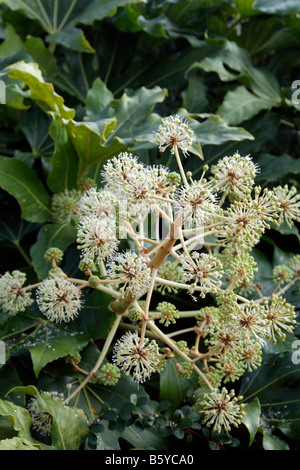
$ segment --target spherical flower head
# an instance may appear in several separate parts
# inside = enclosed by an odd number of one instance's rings
[[[261,366],[262,360],[262,346],[257,340],[252,338],[252,340],[246,339],[241,343],[240,360],[246,369],[251,372]]]
[[[53,419],[51,414],[48,412],[40,410],[36,396],[31,398],[26,405],[26,408],[30,415],[32,422],[32,429],[39,433],[41,435],[47,437],[51,436],[52,423]]]
[[[224,386],[220,392],[215,391],[209,394],[206,394],[200,404],[201,406],[200,412],[204,413],[203,423],[208,427],[213,426],[213,430],[220,433],[224,427],[224,431],[229,432],[232,426],[237,427],[241,424],[242,419],[245,414],[243,410],[244,405],[237,402],[243,398],[241,397],[235,397],[235,393],[232,389],[229,393]]]
[[[146,261],[139,255],[132,251],[128,250],[126,252],[118,253],[110,258],[107,264],[108,268],[108,274],[110,278],[115,280],[119,283],[121,292],[125,292],[126,289],[131,293],[133,297],[141,297],[147,290],[151,281],[151,268],[148,267]]]
[[[294,326],[296,322],[296,315],[294,306],[288,303],[284,298],[280,296],[272,295],[269,301],[267,298],[264,302],[266,311],[266,316],[268,332],[268,338],[273,340],[273,344],[277,342],[277,334],[281,340],[285,340],[286,336],[285,332],[292,333]]]
[[[118,246],[119,241],[116,237],[116,231],[114,226],[106,219],[100,219],[95,216],[87,216],[80,219],[77,234],[78,249],[82,250],[82,256],[84,260],[90,259],[96,262],[96,263],[106,259],[114,253]]]
[[[232,290],[224,289],[226,290],[222,290],[216,295],[216,299],[219,309],[220,313],[227,314],[236,310],[237,296]]]
[[[176,319],[180,318],[179,317],[179,313],[177,309],[174,305],[169,302],[160,302],[155,310],[160,313],[160,317],[159,322],[160,323],[164,324],[167,328],[171,323],[174,324],[176,323]]]
[[[206,333],[210,330],[208,329],[213,326],[215,322],[219,322],[219,314],[220,312],[218,308],[213,306],[208,306],[201,308],[197,314],[196,318],[197,322],[197,329]]]
[[[178,203],[177,206],[179,213],[182,217],[185,223],[191,224],[192,226],[202,224],[211,223],[218,214],[219,213],[219,209],[216,196],[212,190],[212,186],[203,181],[193,181],[188,187],[184,186],[178,189],[175,196]]]
[[[95,187],[93,187],[86,192],[81,198],[79,202],[78,211],[79,217],[91,216],[95,216],[100,218],[111,217],[115,217],[115,211],[114,207],[118,201],[117,197],[110,191],[103,189],[100,190]]]
[[[154,170],[139,163],[137,157],[125,152],[116,157],[112,158],[104,167],[102,175],[106,184],[106,189],[117,195],[120,200],[120,207],[122,200],[130,216],[135,217],[138,215],[149,212],[153,203],[152,196],[156,194],[156,187],[160,182],[155,183],[158,177],[156,173],[156,179],[155,179]]]
[[[73,220],[77,220],[79,202],[83,192],[74,189],[72,190],[67,190],[54,194],[52,200],[52,209],[54,220],[58,222],[63,223],[67,222],[69,223]]]
[[[245,198],[241,201],[235,201],[224,213],[226,220],[224,224],[224,233],[220,232],[220,238],[224,238],[226,242],[238,244],[241,248],[249,251],[251,248],[259,242],[262,235],[265,231],[266,227],[264,215],[262,213],[256,202],[252,200],[250,196]]]
[[[158,345],[154,340],[144,339],[143,343],[141,343],[137,332],[128,332],[117,341],[113,353],[113,362],[128,375],[132,374],[133,380],[139,383],[142,383],[149,379],[152,373],[156,372],[159,365],[159,352]]]
[[[188,149],[192,146],[194,133],[186,121],[183,120],[180,116],[176,115],[177,116],[170,116],[162,119],[162,124],[159,126],[158,131],[155,135],[155,139],[160,151],[165,151],[167,147],[171,147],[171,153],[174,153],[174,147],[180,148],[185,156],[188,155]]]
[[[79,310],[82,307],[81,292],[78,287],[65,278],[53,278],[44,280],[37,290],[36,299],[40,310],[48,319],[54,322],[68,322],[78,316]]]
[[[175,363],[175,367],[178,373],[179,377],[180,377],[183,379],[188,379],[190,378],[193,371],[193,368],[191,364],[187,362],[181,361],[182,362],[177,362]]]
[[[138,162],[138,158],[130,153],[125,152],[119,154],[118,157],[114,157],[111,159],[104,165],[104,169],[102,173],[103,180],[106,185],[106,189],[119,196],[127,197],[127,193],[131,190],[131,182],[138,178],[143,172],[145,167],[142,163]]]
[[[115,231],[118,238],[124,238],[126,233],[125,228],[125,223],[127,219],[127,200],[124,204],[124,200],[120,199],[110,189],[98,189],[93,187],[82,196],[79,203],[78,212],[79,220],[88,217],[101,220],[105,219],[111,227]]]
[[[180,265],[177,261],[174,262],[166,260],[159,269],[158,273],[158,277],[165,280],[169,281],[178,282],[178,284],[181,280]],[[157,291],[164,295],[167,293],[173,293],[177,294],[178,290],[176,287],[167,285],[162,283],[157,282],[156,287]]]
[[[294,256],[288,261],[288,266],[289,266],[293,273],[293,277],[294,275],[297,280],[300,280],[300,256],[299,254]]]
[[[18,270],[14,270],[12,273],[6,272],[4,275],[0,276],[0,305],[4,313],[6,313],[11,316],[15,315],[19,312],[25,311],[26,307],[30,306],[33,302],[30,292],[26,292],[25,288],[23,287],[26,280],[26,275]]]
[[[281,211],[279,216],[278,223],[281,224],[285,221],[288,226],[291,227],[293,226],[295,221],[300,222],[300,194],[297,193],[297,189],[293,186],[289,188],[287,184],[283,186],[274,187],[273,192],[277,199],[279,203],[280,211]]]
[[[26,408],[30,415],[32,422],[32,429],[36,431],[43,436],[47,437],[51,436],[51,432],[53,419],[52,415],[49,412],[41,410],[38,401],[37,397],[32,396],[26,405]],[[45,395],[50,396],[53,400],[63,402],[64,398],[63,394],[59,394],[56,390],[51,392],[44,392],[41,394]]]
[[[222,262],[212,255],[195,251],[190,254],[190,256],[182,255],[181,260],[182,261],[181,272],[183,282],[192,282],[189,291],[192,293],[196,291],[200,291],[200,295],[203,299],[207,293],[214,293],[218,292],[222,283],[221,279],[223,275]]]
[[[273,268],[272,275],[272,279],[274,283],[280,285],[280,286],[289,282],[293,279],[293,273],[291,269],[287,266],[283,265],[278,265]]]
[[[226,358],[221,356],[220,362],[216,363],[216,367],[220,372],[224,384],[237,381],[244,373],[245,371],[243,363],[238,360],[238,356],[235,354],[229,354]]]
[[[119,368],[115,365],[110,363],[106,363],[101,367],[100,372],[98,377],[103,384],[107,386],[116,386],[121,376]]]
[[[216,165],[212,166],[211,171],[220,190],[227,193],[234,192],[236,196],[242,196],[251,192],[258,169],[257,165],[253,163],[252,159],[249,155],[245,156],[241,156],[239,152],[235,152],[234,155],[220,159]]]
[[[214,350],[216,354],[220,357],[224,356],[225,358],[229,355],[238,354],[240,349],[240,344],[243,338],[243,333],[237,322],[232,320],[225,317],[224,321],[220,321],[219,324],[216,322],[214,322],[213,326],[210,330],[210,336],[205,340],[205,344],[210,348]]]
[[[79,263],[78,267],[82,272],[87,273],[90,271],[92,271],[95,266],[94,262],[92,259],[88,258],[83,258]]]
[[[235,286],[238,287],[244,285],[245,283],[249,283],[253,280],[255,272],[258,272],[257,264],[253,257],[247,252],[241,251],[236,256],[232,258],[230,264],[226,270],[226,274],[229,279],[235,279],[236,281]]]
[[[171,172],[167,174],[166,178],[168,182],[171,186],[177,187],[180,186],[181,182],[181,175],[179,173],[175,172]]]
[[[50,247],[45,253],[44,257],[46,261],[52,261],[56,263],[58,265],[60,264],[63,258],[63,251],[56,247]]]
[[[200,387],[203,388],[207,387],[207,381],[215,388],[221,387],[220,386],[222,382],[222,374],[218,368],[211,366],[209,366],[204,369],[203,373],[203,377],[199,376],[198,378],[198,382]],[[206,381],[203,381],[205,377]]]
[[[235,318],[237,319],[239,325],[244,337],[250,339],[254,337],[262,346],[265,342],[265,338],[268,333],[266,315],[265,311],[264,306],[256,304],[251,300],[249,303],[240,308]]]

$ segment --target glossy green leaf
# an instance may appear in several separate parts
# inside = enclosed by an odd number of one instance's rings
[[[51,170],[48,176],[47,183],[49,187],[55,194],[66,190],[75,188],[77,183],[78,161],[78,156],[70,140],[67,124],[60,116],[54,114],[52,122],[49,131],[55,146],[54,152],[50,160]]]
[[[0,450],[19,451],[29,450],[30,451],[35,450],[39,450],[38,446],[33,444],[25,439],[21,439],[17,437],[13,437],[15,438],[8,439],[4,439],[0,441]]]
[[[25,114],[27,115],[21,119],[19,124],[21,129],[27,140],[30,146],[32,155],[34,158],[51,155],[53,151],[53,143],[49,135],[49,130],[50,120],[48,116],[40,109],[36,109]]]
[[[23,346],[30,351],[33,364],[34,374],[38,377],[42,369],[48,364],[62,357],[71,356],[76,356],[86,345],[88,341],[88,337],[81,332],[72,331],[72,328],[67,328],[49,324],[50,325],[45,324],[44,326],[36,330],[27,340],[25,339]]]
[[[269,14],[277,14],[286,15],[299,12],[300,10],[299,0],[288,0],[284,1],[278,0],[255,0],[253,6],[253,7],[262,12]]]
[[[231,141],[241,141],[245,139],[253,140],[255,138],[249,132],[242,128],[230,126],[218,115],[209,115],[203,122],[199,123],[192,122],[191,126],[195,132],[195,141],[199,140],[202,146],[207,145],[219,145],[226,142]]]
[[[175,366],[177,360],[173,359],[168,359],[166,366],[163,370],[160,375],[160,400],[168,400],[171,404],[171,408],[173,412],[179,404],[185,399],[187,390],[191,387],[192,383],[190,379],[182,378],[179,375]]]
[[[0,155],[0,187],[16,198],[20,206],[22,213],[22,218],[30,222],[43,222],[51,220],[52,213],[50,208],[51,204],[51,199],[46,189],[34,171],[29,168],[22,162],[16,158],[2,157]]]
[[[67,0],[1,0],[0,4],[7,5],[10,9],[20,11],[30,18],[37,21],[48,34],[46,38],[50,43],[56,42],[72,49],[78,50],[82,52],[95,52],[87,40],[82,30],[75,26],[79,24],[91,24],[97,20],[112,16],[116,13],[118,7],[123,6],[129,3],[137,3],[144,0],[88,0],[83,3],[78,0],[74,0],[71,2]]]
[[[18,50],[23,46],[23,43],[20,37],[16,32],[12,25],[11,24],[7,24],[4,31],[5,36],[5,40],[1,43],[0,48],[0,60],[9,56]]]
[[[200,113],[205,111],[209,102],[206,95],[208,91],[206,86],[202,77],[197,74],[192,74],[189,78],[188,84],[187,88],[183,91],[182,95],[183,99],[183,107],[191,113]]]
[[[32,232],[36,230],[40,227],[40,224],[33,223],[29,223],[23,220],[15,221],[8,221],[0,220],[0,240],[8,240],[15,244],[17,244],[21,241],[23,237]]]
[[[58,67],[57,63],[56,58],[43,41],[40,37],[36,37],[28,35],[24,44],[24,48],[26,51],[39,66],[46,77],[53,76],[58,73]]]
[[[262,365],[255,371],[251,373],[247,373],[243,376],[240,391],[246,401],[258,398],[261,405],[261,411],[264,422],[270,427],[275,427],[281,429],[294,438],[300,435],[299,395],[297,385],[299,381],[300,374],[298,365],[292,362],[292,356],[293,350],[287,351],[289,352],[265,354]]]
[[[260,172],[257,176],[257,181],[278,182],[278,186],[280,184],[280,180],[290,173],[296,175],[300,173],[300,163],[299,159],[295,159],[290,156],[286,154],[280,155],[263,154],[257,157],[257,162],[260,168]]]
[[[109,106],[110,103],[113,99],[113,95],[111,91],[107,87],[105,83],[98,77],[93,83],[92,87],[89,90],[87,94],[85,112],[86,112],[85,119],[87,121],[93,121],[98,119],[97,117],[105,108]]]
[[[41,443],[33,439],[30,432],[31,423],[31,419],[29,413],[23,408],[14,404],[13,402],[6,400],[0,399],[0,416],[6,416],[12,423],[14,428],[18,434],[18,439],[21,440],[22,444],[34,446],[37,450],[41,450]],[[20,444],[20,441],[17,442]]]
[[[267,101],[274,106],[279,106],[281,102],[280,88],[277,80],[274,74],[265,69],[260,69],[254,66],[249,54],[245,49],[241,48],[234,42],[221,39],[220,41],[211,41],[215,51],[208,55],[203,60],[192,65],[189,69],[197,68],[201,68],[207,72],[216,72],[222,81],[230,81],[237,80],[247,85],[254,94],[262,99]]]
[[[69,108],[64,105],[64,99],[59,95],[55,91],[52,83],[48,83],[44,79],[40,69],[36,63],[27,63],[23,61],[20,61],[8,67],[6,71],[8,76],[22,81],[29,87],[31,99],[37,102],[39,105],[45,112],[52,111],[67,119],[71,119],[74,117],[75,111]]]
[[[116,118],[108,118],[100,121],[84,122],[69,121],[68,125],[68,132],[71,143],[77,154],[80,164],[80,177],[85,174],[89,167],[95,163],[104,162],[107,158],[124,149],[124,146],[119,144],[118,142],[114,142],[110,145],[106,145],[107,135],[112,132],[116,124]]]
[[[264,450],[266,450],[271,451],[269,450],[277,451],[282,450],[280,451],[286,450],[284,451],[290,450],[289,445],[284,441],[276,436],[273,436],[265,432],[263,436],[263,443],[262,443]]]
[[[76,229],[72,226],[68,224],[45,224],[39,231],[36,242],[32,246],[30,252],[32,260],[33,266],[40,280],[43,279],[47,276],[49,269],[51,269],[51,263],[44,261],[44,255],[47,250],[52,247],[56,247],[64,251],[71,244],[75,242],[76,238]]]
[[[246,404],[245,409],[244,407],[245,414],[242,420],[242,422],[247,428],[249,432],[250,438],[249,446],[251,446],[254,440],[256,434],[258,430],[260,422],[261,410],[260,404],[258,399],[256,399],[251,402]]]
[[[108,308],[113,299],[110,295],[94,289],[90,294],[86,296],[83,307],[80,314],[80,326],[82,330],[88,334],[90,338],[105,338],[107,335],[115,319],[115,313]]]
[[[78,450],[88,433],[88,424],[87,417],[81,409],[71,406],[64,405],[60,400],[53,398],[48,394],[43,392],[39,393],[35,386],[28,386],[26,387],[16,387],[10,391],[10,394],[23,394],[35,396],[40,410],[50,413],[53,419],[51,431],[52,445],[55,450]],[[28,414],[26,410],[24,411]]]
[[[255,0],[235,0],[235,3],[239,10],[240,14],[244,17],[248,17],[259,14],[259,10],[256,10],[254,7]]]
[[[236,125],[240,124],[244,121],[250,119],[261,111],[271,109],[272,103],[255,95],[247,90],[244,86],[240,86],[231,91],[230,91],[225,95],[224,100],[220,107],[218,109],[218,113],[222,119],[223,119],[230,125]]]
[[[82,30],[78,28],[70,26],[66,26],[62,31],[58,31],[46,37],[47,42],[51,44],[60,44],[71,49],[73,49],[79,52],[90,53],[94,53],[95,51],[91,44],[87,40]]]

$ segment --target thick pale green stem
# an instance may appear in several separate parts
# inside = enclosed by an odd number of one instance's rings
[[[187,355],[176,346],[174,342],[163,333],[152,321],[148,321],[148,328],[154,333],[166,344],[180,357],[190,364],[192,367],[201,378],[202,380],[207,386],[210,390],[214,391],[213,387],[202,372]]]
[[[142,317],[142,323],[140,339],[140,343],[143,344],[145,336],[145,332],[147,327],[148,317],[150,304],[153,292],[156,277],[157,273],[157,269],[153,268],[152,267],[151,283],[148,290],[146,300],[145,306],[144,313]]]
[[[181,174],[181,176],[185,186],[188,187],[189,187],[189,185],[183,168],[180,157],[177,145],[175,144],[173,147],[177,162],[179,170]]]
[[[73,397],[77,395],[96,373],[100,367],[103,361],[104,360],[113,340],[119,326],[122,317],[121,315],[117,315],[113,325],[109,332],[102,349],[98,359],[93,368],[88,374],[87,376],[81,383],[67,398],[63,403],[67,403],[71,401]]]

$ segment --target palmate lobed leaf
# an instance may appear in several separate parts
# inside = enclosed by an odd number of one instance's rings
[[[46,39],[50,44],[54,42],[61,44],[66,47],[82,52],[91,53],[95,52],[92,46],[90,45],[81,29],[75,26],[79,24],[91,24],[98,20],[115,15],[118,8],[124,6],[129,3],[141,3],[145,0],[88,0],[84,2],[77,0],[40,0],[1,0],[0,3],[9,7],[10,9],[20,11],[29,18],[37,21],[48,34]]]

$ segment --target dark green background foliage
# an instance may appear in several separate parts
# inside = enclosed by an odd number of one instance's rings
[[[159,154],[153,136],[162,117],[177,114],[192,118],[197,139],[183,165],[196,177],[201,175],[203,161],[210,165],[222,157],[238,151],[243,155],[250,154],[261,169],[255,182],[263,187],[287,183],[300,189],[299,174],[300,105],[293,100],[293,81],[300,79],[300,0],[151,0],[147,2],[122,0],[0,0],[1,29],[0,60],[1,79],[5,84],[6,104],[0,104],[0,179],[1,217],[0,224],[1,274],[11,269],[22,269],[32,283],[46,277],[50,265],[45,265],[42,254],[52,245],[64,250],[63,269],[71,276],[77,275],[79,256],[75,246],[76,230],[72,224],[55,222],[51,209],[51,195],[66,190],[76,189],[87,175],[101,185],[100,171],[102,164],[109,158],[123,151],[133,152],[146,164],[166,164],[176,171],[176,166],[169,153]],[[82,368],[91,369],[114,318],[108,307],[110,299],[98,292],[86,296],[85,306],[79,318],[69,326],[53,325],[42,319],[35,305],[8,321],[1,317],[0,336],[7,344],[7,363],[0,368],[0,439],[11,438],[10,445],[38,448],[77,449],[112,448],[172,449],[180,438],[182,448],[297,449],[300,436],[299,391],[300,368],[291,362],[292,344],[296,336],[289,335],[286,342],[266,349],[262,367],[244,377],[236,387],[247,402],[245,425],[230,434],[216,435],[202,428],[196,415],[189,407],[189,398],[198,386],[193,380],[180,379],[171,361],[162,375],[139,389],[129,378],[124,377],[114,389],[92,383],[74,404],[76,408],[65,409],[41,392],[52,390],[62,391],[79,375],[63,358],[82,352]],[[299,227],[270,230],[254,252],[259,268],[259,281],[267,287],[271,281],[273,265],[284,263],[299,250]],[[32,438],[29,415],[23,408],[27,394],[37,395],[40,407],[53,415],[55,426],[50,444]],[[299,308],[300,294],[295,287],[287,299]],[[183,309],[191,307],[191,298],[181,298],[178,302]],[[96,421],[92,407],[99,413]],[[72,431],[65,433],[67,422]]]

